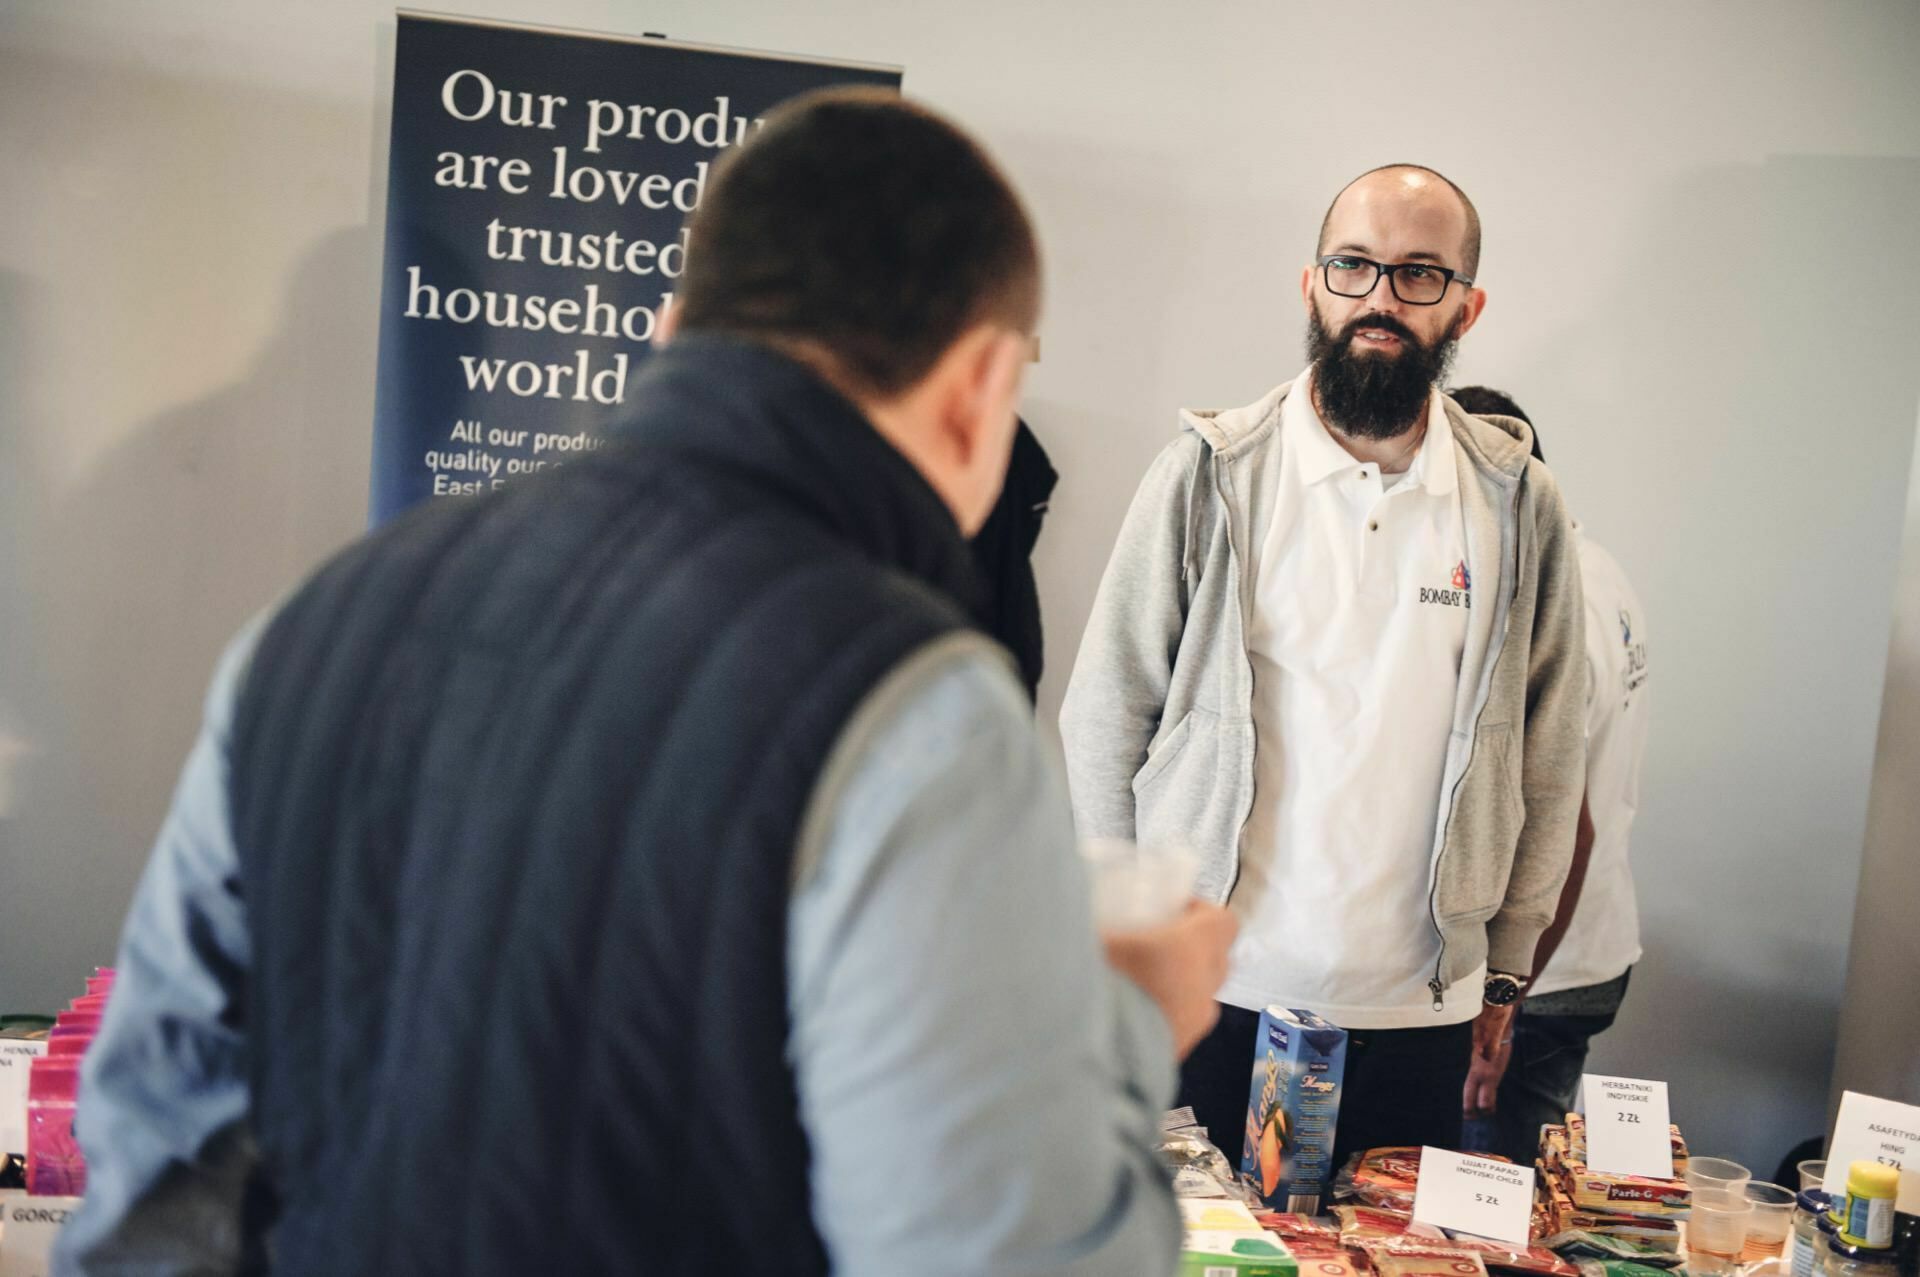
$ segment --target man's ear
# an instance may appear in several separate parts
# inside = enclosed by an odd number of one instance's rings
[[[1475,287],[1470,289],[1464,306],[1458,335],[1463,336],[1474,327],[1485,308],[1488,300],[1485,290]]]
[[[660,316],[654,336],[653,344],[657,348],[663,348],[671,343],[677,333],[679,325],[679,306],[668,303]]]
[[[983,323],[965,333],[943,357],[940,374],[945,384],[941,416],[942,430],[955,457],[965,465],[973,462],[981,448],[998,448],[1005,442],[998,438],[995,417],[1001,406],[1014,403],[1030,348],[1030,341],[1009,329]]]

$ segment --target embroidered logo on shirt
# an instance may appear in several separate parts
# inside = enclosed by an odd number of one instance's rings
[[[1617,614],[1621,629],[1626,661],[1623,673],[1623,708],[1630,707],[1633,695],[1644,683],[1647,677],[1646,644],[1634,640],[1631,614],[1624,608],[1620,608]]]
[[[1453,569],[1450,581],[1452,588],[1419,588],[1419,603],[1465,608],[1470,606],[1470,576],[1463,559]]]

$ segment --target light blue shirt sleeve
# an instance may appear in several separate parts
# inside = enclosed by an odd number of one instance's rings
[[[898,1274],[1167,1274],[1176,1268],[1181,1225],[1153,1144],[1175,1081],[1170,1032],[1157,1007],[1103,962],[1063,782],[1003,657],[977,637],[941,643],[908,661],[850,722],[816,793],[814,814],[802,839],[789,942],[790,1052],[811,1147],[814,1212],[837,1274],[894,1277]]]
[[[249,944],[228,805],[228,734],[238,687],[265,618],[246,626],[223,655],[209,690],[202,724],[128,915],[116,963],[117,980],[99,1031],[85,1058],[76,1131],[89,1163],[85,1202],[60,1235],[54,1258],[55,1273],[126,1272],[149,1274],[232,1272],[246,1267],[250,1242],[243,1234],[243,1202],[256,1160],[246,1123],[248,1098],[243,1015]]]

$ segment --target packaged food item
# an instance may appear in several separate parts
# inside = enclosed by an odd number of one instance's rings
[[[1576,1210],[1614,1214],[1670,1218],[1684,1217],[1691,1211],[1692,1189],[1685,1181],[1600,1174],[1571,1163],[1566,1177],[1568,1193]]]
[[[1534,1245],[1519,1247],[1497,1241],[1456,1237],[1455,1244],[1470,1247],[1478,1252],[1491,1273],[1513,1277],[1579,1277],[1577,1268],[1544,1246]]]
[[[1251,1090],[1240,1167],[1268,1206],[1285,1212],[1316,1212],[1334,1171],[1331,1161],[1344,1075],[1347,1033],[1308,1011],[1270,1007],[1263,1011],[1257,1031]]]
[[[1578,1113],[1569,1113],[1566,1117],[1565,1131],[1569,1154],[1573,1160],[1585,1165],[1587,1161],[1586,1125],[1584,1116]],[[1688,1146],[1677,1124],[1669,1127],[1674,1179],[1684,1178],[1689,1156]]]
[[[1201,1231],[1189,1230],[1184,1238],[1179,1271],[1182,1277],[1299,1277],[1299,1263],[1279,1238],[1265,1232]]]
[[[1335,1180],[1333,1194],[1336,1200],[1345,1201],[1357,1200],[1376,1207],[1411,1214],[1418,1180],[1421,1150],[1417,1147],[1382,1147],[1354,1154]]]
[[[1487,1277],[1487,1271],[1479,1255],[1468,1251],[1454,1251],[1449,1254],[1403,1254],[1375,1257],[1373,1263],[1378,1277]]]
[[[1888,1249],[1892,1247],[1895,1206],[1900,1190],[1901,1168],[1865,1160],[1853,1162],[1849,1169],[1844,1200],[1835,1206],[1838,1239],[1850,1246],[1878,1250]]]
[[[1162,1163],[1173,1177],[1176,1197],[1240,1198],[1236,1175],[1224,1154],[1203,1135],[1202,1128],[1189,1126],[1163,1133],[1157,1150]]]
[[[1193,1198],[1181,1198],[1176,1201],[1187,1231],[1259,1233],[1263,1231],[1247,1207],[1236,1201]]]
[[[1534,1246],[1518,1247],[1503,1242],[1464,1235],[1447,1236],[1444,1232],[1439,1240],[1408,1234],[1362,1238],[1359,1244],[1376,1266],[1383,1256],[1420,1256],[1446,1258],[1458,1252],[1470,1252],[1477,1255],[1490,1272],[1539,1277],[1580,1277],[1576,1268],[1549,1249]]]
[[[1565,1127],[1543,1127],[1540,1163],[1556,1185],[1556,1210],[1562,1214],[1557,1223],[1561,1230],[1586,1226],[1566,1218],[1569,1213],[1680,1219],[1691,1212],[1692,1188],[1682,1177],[1687,1160],[1686,1147],[1677,1127],[1671,1128],[1675,1162],[1675,1179],[1663,1179],[1596,1172],[1586,1164],[1585,1120],[1579,1113],[1568,1113]],[[1568,1200],[1568,1207],[1561,1207],[1557,1199],[1562,1192]]]
[[[1251,1214],[1261,1227],[1278,1235],[1292,1247],[1297,1242],[1303,1241],[1325,1243],[1338,1247],[1341,1243],[1340,1226],[1304,1214],[1254,1210]]]
[[[1290,1244],[1289,1249],[1294,1249],[1301,1277],[1373,1277],[1370,1265],[1363,1267],[1361,1261],[1342,1251],[1326,1254],[1305,1255],[1296,1247]]]
[[[27,1192],[37,1196],[83,1196],[86,1182],[86,1162],[72,1130],[77,1101],[79,1062],[77,1057],[46,1057],[32,1061],[28,1093],[25,1173]]]
[[[1543,1245],[1566,1260],[1578,1262],[1582,1260],[1623,1261],[1661,1269],[1679,1268],[1684,1264],[1684,1258],[1679,1251],[1677,1232],[1671,1249],[1589,1231],[1576,1230],[1557,1234],[1544,1240]]]
[[[1621,1260],[1584,1260],[1577,1266],[1581,1277],[1672,1277],[1672,1273],[1666,1269],[1651,1267],[1631,1261]]]
[[[1331,1208],[1331,1215],[1338,1223],[1342,1239],[1350,1243],[1374,1237],[1397,1237],[1411,1234],[1418,1237],[1441,1238],[1445,1236],[1438,1228],[1414,1222],[1411,1213],[1358,1204],[1342,1203]]]

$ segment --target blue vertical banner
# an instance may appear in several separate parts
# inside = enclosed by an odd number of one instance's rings
[[[595,449],[605,429],[624,415],[630,388],[669,310],[687,259],[686,218],[699,204],[716,162],[751,135],[772,107],[803,92],[838,84],[900,89],[897,68],[401,12],[398,21],[371,486],[371,518],[376,524],[431,496],[481,492]]]

